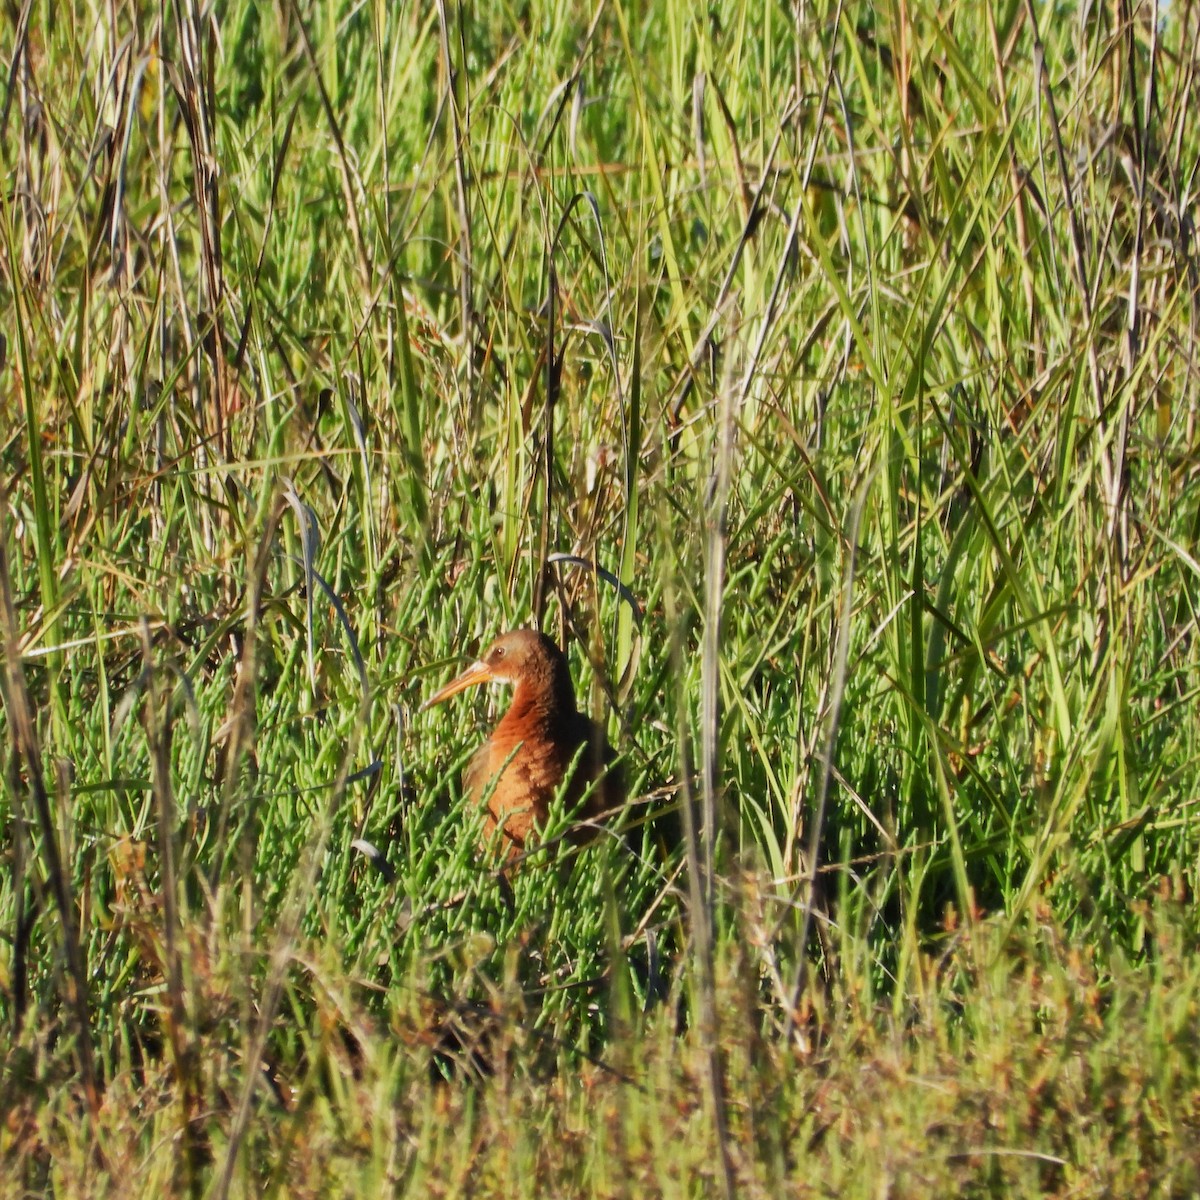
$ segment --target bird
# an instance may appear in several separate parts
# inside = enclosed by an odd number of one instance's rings
[[[532,847],[545,824],[551,803],[570,774],[565,793],[565,805],[570,812],[594,782],[580,815],[586,822],[576,827],[574,837],[579,840],[596,830],[593,820],[621,808],[625,790],[616,757],[601,728],[578,710],[567,659],[553,640],[537,630],[524,628],[502,634],[475,662],[422,704],[423,712],[475,685],[497,682],[514,686],[511,704],[497,726],[467,764],[463,777],[464,791],[477,803],[487,803],[482,842],[489,845],[495,830],[500,829],[502,858],[510,865]]]

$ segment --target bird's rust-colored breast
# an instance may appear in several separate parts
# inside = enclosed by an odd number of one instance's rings
[[[600,817],[621,803],[619,774],[613,765],[614,753],[589,719],[575,712],[572,721],[557,728],[534,724],[522,728],[518,722],[502,721],[490,738],[475,752],[464,774],[464,787],[476,801],[487,800],[488,813],[483,833],[488,842],[497,826],[503,831],[505,858],[522,852],[546,823],[551,804],[574,766],[564,797],[565,809],[572,811],[594,780],[600,780],[590,793],[583,810],[573,814],[581,823],[576,833],[595,832],[587,823]]]

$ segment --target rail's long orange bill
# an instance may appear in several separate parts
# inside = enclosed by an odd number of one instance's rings
[[[477,661],[428,699],[421,707],[422,712],[473,686],[494,681],[495,678],[489,666],[483,661]]]

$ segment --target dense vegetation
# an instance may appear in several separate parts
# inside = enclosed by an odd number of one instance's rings
[[[0,1191],[64,1195],[261,1194],[1193,1194],[1200,1188],[1198,575],[1195,7],[773,4],[276,5],[31,2],[11,9],[4,34],[0,577],[5,777],[0,809]],[[419,704],[494,633],[537,623],[566,645],[582,698],[620,748],[632,799],[620,833],[579,849],[548,828],[545,847],[506,877],[478,847],[480,822],[458,780],[499,701],[482,695],[423,713]]]

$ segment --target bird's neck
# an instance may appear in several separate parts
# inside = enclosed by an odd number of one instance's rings
[[[500,725],[505,731],[545,726],[572,718],[576,712],[575,698],[569,677],[520,681],[516,686],[510,706]]]

